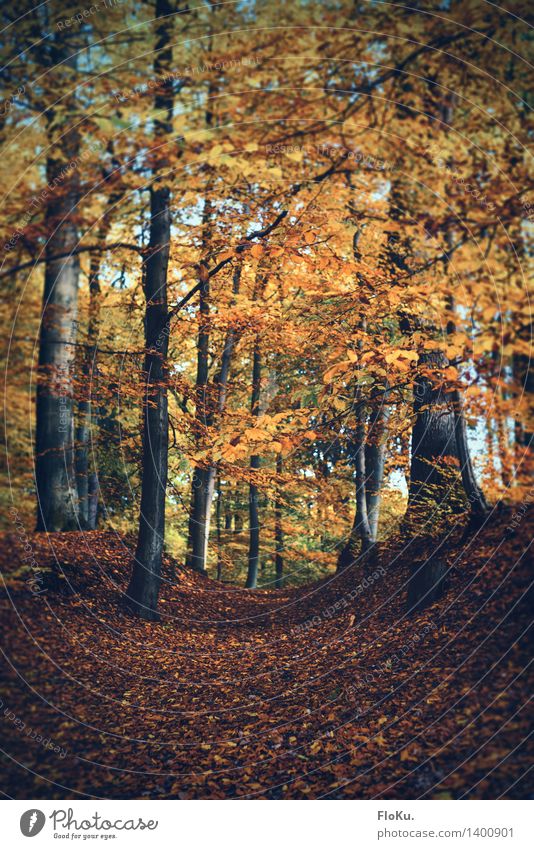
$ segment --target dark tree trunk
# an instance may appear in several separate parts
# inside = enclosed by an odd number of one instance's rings
[[[187,565],[202,574],[206,573],[207,554],[211,511],[215,478],[214,470],[196,465],[193,471],[191,508],[189,531]],[[201,265],[201,273],[207,275],[199,294],[199,328],[197,346],[196,411],[198,438],[211,426],[213,415],[209,384],[210,300],[209,279],[204,265]],[[204,246],[209,242],[209,223],[211,215],[211,205],[207,200],[204,209]]]
[[[516,390],[519,396],[518,402],[525,396],[528,403],[527,413],[531,421],[533,417],[532,412],[534,389],[534,370],[532,362],[532,358],[523,354],[514,354],[512,364],[514,380],[516,383]],[[524,425],[526,424],[518,417],[515,421],[515,441],[520,450],[518,452],[520,463],[524,464],[524,448],[532,447],[533,443],[533,435],[532,428]],[[525,332],[520,335],[528,342],[532,337],[533,328],[530,322]]]
[[[40,338],[36,414],[36,452],[35,475],[38,506],[37,515],[37,531],[63,531],[77,529],[77,497],[75,483],[74,456],[73,377],[78,295],[79,263],[77,255],[58,260],[51,257],[72,251],[78,246],[79,234],[75,219],[79,193],[79,173],[76,166],[65,176],[65,164],[76,159],[79,153],[79,136],[76,130],[67,130],[62,136],[57,152],[50,155],[47,161],[48,201],[46,212],[46,230],[47,234],[45,278]]]
[[[145,318],[145,394],[143,408],[143,450],[140,525],[133,569],[127,595],[131,605],[141,618],[151,620],[158,619],[157,604],[160,583],[165,527],[165,509],[168,457],[168,412],[166,359],[168,350],[168,322],[167,275],[171,229],[170,192],[167,187],[158,187],[157,171],[167,163],[163,162],[155,170],[155,176],[150,195],[150,236],[144,279],[146,305]],[[168,0],[156,0],[157,35],[154,68],[156,77],[163,77],[172,67],[172,14],[174,10]],[[166,114],[166,120],[155,119],[155,135],[158,142],[169,141],[172,136],[173,88],[171,83],[163,83],[155,98],[155,115]]]
[[[456,445],[457,455],[460,463],[463,486],[470,505],[471,523],[479,526],[489,514],[489,508],[484,495],[477,483],[475,476],[468,445],[465,418],[463,410],[463,402],[459,390],[452,390],[451,397],[455,426]]]
[[[427,561],[415,563],[407,590],[407,609],[408,613],[420,611],[439,599],[444,594],[446,577],[448,573],[448,565],[445,559],[437,554],[433,554]]]
[[[409,524],[412,514],[420,521],[432,521],[438,518],[439,512],[460,512],[463,508],[463,495],[454,483],[454,476],[443,467],[448,457],[459,461],[464,492],[471,504],[471,516],[478,519],[487,513],[487,505],[475,479],[468,446],[462,400],[459,391],[446,392],[440,387],[436,388],[428,378],[420,376],[414,384],[414,408],[415,421],[412,433],[411,472],[407,518]],[[443,351],[438,350],[421,356],[418,363],[438,371],[450,365]],[[452,123],[456,98],[453,93],[441,105],[442,126],[447,127]],[[454,299],[449,295],[448,300],[447,335],[456,331],[454,319]],[[451,226],[445,228],[445,239],[449,251],[452,247],[454,238]],[[449,255],[446,250],[444,257],[444,273],[448,275]],[[405,316],[404,324],[413,327],[412,321]],[[440,567],[438,562],[434,567],[439,573]]]
[[[281,497],[280,482],[278,479],[275,499],[274,509],[275,531],[275,588],[283,588],[284,558],[283,559],[284,544],[284,539],[282,523],[282,517],[283,505]],[[277,455],[276,467],[277,475],[279,480],[283,471],[283,462],[281,454]]]
[[[248,568],[246,588],[256,588],[259,564],[260,534],[258,499],[258,489],[256,484],[251,482],[249,489],[249,543]],[[251,409],[253,417],[258,417],[260,404],[261,368],[261,352],[259,335],[257,335],[254,349],[253,360],[252,388],[251,399]],[[260,467],[260,459],[259,455],[253,455],[250,460],[251,478],[253,482]]]
[[[408,516],[415,510],[419,521],[435,518],[435,512],[439,505],[449,505],[451,498],[451,475],[446,473],[444,462],[447,457],[457,459],[456,439],[454,417],[447,394],[440,388],[436,388],[433,382],[426,376],[417,377],[414,386],[414,412],[415,420],[412,432],[411,459]],[[443,369],[449,364],[446,357],[440,350],[422,355],[419,363],[435,370]]]

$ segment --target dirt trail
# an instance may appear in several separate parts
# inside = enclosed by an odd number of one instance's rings
[[[305,588],[253,592],[220,584],[187,572],[166,560],[160,624],[136,622],[121,605],[121,593],[127,582],[132,543],[105,532],[29,536],[35,559],[43,571],[57,557],[68,577],[38,594],[29,592],[27,579],[20,571],[21,545],[14,536],[0,536],[0,563],[8,578],[2,601],[2,624],[7,680],[0,717],[8,758],[4,758],[4,793],[18,798],[149,797],[174,798],[374,798],[527,797],[532,789],[528,771],[533,760],[525,739],[529,732],[526,628],[529,622],[527,550],[532,528],[532,512],[509,539],[505,532],[510,517],[500,513],[478,535],[462,545],[460,529],[452,533],[446,548],[450,571],[446,596],[421,614],[405,617],[405,593],[411,564],[432,548],[430,540],[414,540],[405,548],[393,543],[382,554],[381,565],[367,570],[353,569]]]

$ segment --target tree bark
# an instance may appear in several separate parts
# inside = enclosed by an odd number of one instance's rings
[[[516,383],[516,390],[519,394],[519,399],[525,395],[528,402],[527,415],[529,421],[534,420],[533,402],[534,390],[534,369],[532,365],[532,358],[522,354],[514,354],[512,364],[514,379]],[[520,450],[518,453],[521,464],[523,461],[524,453],[523,449],[532,447],[533,439],[533,433],[532,426],[519,418],[515,419],[515,441]],[[531,340],[533,328],[530,322],[527,328],[527,332],[521,334],[522,338]]]
[[[373,541],[367,507],[366,489],[365,434],[365,425],[362,412],[358,412],[359,420],[356,425],[353,441],[350,446],[350,453],[355,473],[355,485],[356,507],[354,519],[349,538],[339,556],[337,568],[339,572],[355,562],[358,543],[361,543],[361,554],[363,555],[370,551],[373,545]]]
[[[418,520],[432,519],[439,504],[448,504],[450,499],[451,476],[445,473],[443,463],[445,458],[450,457],[457,459],[456,439],[454,417],[446,392],[439,388],[426,376],[419,376],[414,383],[414,412],[415,420],[412,433],[410,479],[408,510],[408,517],[416,510]],[[445,368],[448,364],[446,356],[439,350],[423,354],[420,359],[420,364],[425,365],[434,370]]]
[[[145,340],[146,350],[144,367],[145,381],[145,394],[143,408],[143,449],[141,502],[139,532],[132,574],[127,594],[131,607],[142,619],[153,620],[158,618],[157,605],[160,583],[165,527],[165,507],[168,461],[168,409],[167,386],[168,321],[167,276],[171,230],[170,192],[167,187],[158,186],[158,172],[166,162],[162,162],[154,170],[154,181],[150,193],[150,238],[145,270]],[[156,0],[156,55],[154,69],[156,77],[161,77],[172,67],[172,6],[168,0]],[[155,115],[165,114],[166,120],[155,119],[155,139],[160,143],[172,137],[173,88],[171,83],[163,83],[155,97]]]
[[[92,471],[89,457],[90,441],[92,441],[94,457],[98,422],[98,377],[97,348],[100,325],[101,292],[100,275],[103,254],[99,251],[92,254],[90,259],[89,280],[89,317],[87,335],[87,344],[82,357],[81,373],[82,377],[81,396],[78,401],[78,422],[76,430],[76,455],[75,462],[80,526],[92,530],[96,529],[99,489],[96,469]],[[102,218],[98,233],[98,243],[104,245],[111,226],[109,211],[117,205],[124,193],[124,189],[120,187],[110,193],[107,202],[107,209]],[[107,175],[106,181],[111,183],[119,178],[119,168]]]
[[[461,474],[463,486],[470,505],[471,524],[480,525],[488,515],[489,508],[484,495],[477,483],[475,476],[467,439],[467,434],[462,397],[458,389],[451,391],[451,400],[453,411],[455,427],[456,449],[461,469]]]
[[[208,359],[209,337],[208,323],[209,319],[209,290],[205,285],[200,293],[201,328],[199,332],[197,356],[197,374],[198,412],[203,418],[203,424],[207,427],[212,426],[214,419],[214,413],[222,414],[226,405],[227,389],[231,363],[236,340],[236,333],[232,328],[227,333],[222,353],[220,370],[214,379],[214,390],[216,397],[214,410],[213,398],[208,397]],[[190,539],[188,565],[200,573],[206,574],[211,512],[217,468],[216,463],[203,468],[195,467],[192,485],[192,506],[189,530]],[[234,295],[239,293],[241,266],[237,265],[235,270],[233,280],[233,289]]]
[[[78,422],[76,430],[76,444],[75,465],[80,527],[93,530],[96,526],[98,491],[96,473],[89,474],[89,442],[96,423],[96,414],[94,400],[94,389],[97,371],[96,356],[100,317],[100,300],[101,290],[99,277],[100,271],[100,255],[92,254],[90,262],[89,285],[90,294],[89,317],[87,336],[87,346],[82,355],[81,375],[82,379],[81,396],[78,402]]]
[[[445,590],[445,584],[449,569],[446,559],[441,554],[435,554],[424,561],[415,563],[412,572],[407,589],[407,613],[414,613],[422,610],[441,598]]]
[[[278,479],[276,490],[274,510],[275,528],[275,587],[279,589],[283,587],[284,560],[283,556],[284,546],[284,539],[282,523],[282,517],[283,505],[281,497],[280,483]],[[277,455],[276,468],[278,478],[279,480],[283,472],[283,462],[281,454]]]
[[[222,501],[221,480],[219,474],[217,482],[216,521],[217,545],[217,580],[221,581],[222,575],[222,568],[223,564],[222,555]]]
[[[257,582],[259,563],[260,530],[258,502],[258,489],[255,483],[251,482],[249,489],[249,539],[248,570],[246,584],[246,588],[256,588]],[[259,334],[257,334],[254,348],[253,359],[251,406],[252,415],[256,418],[259,416],[260,402],[261,370],[261,351]],[[260,467],[260,455],[253,455],[250,460],[251,480],[254,481],[257,471]]]
[[[225,498],[225,516],[224,527],[225,531],[231,531],[232,529],[233,517],[230,500],[230,495],[229,491]]]
[[[74,463],[73,370],[74,364],[78,297],[79,261],[77,255],[69,255],[78,246],[79,234],[75,220],[76,208],[79,198],[79,173],[76,164],[65,174],[66,163],[75,162],[78,156],[80,140],[77,130],[67,130],[47,161],[48,201],[45,218],[47,236],[45,278],[40,338],[36,414],[36,452],[35,475],[38,507],[37,512],[37,531],[71,531],[78,527]],[[62,260],[51,259],[58,254],[67,254]]]
[[[189,525],[189,531],[187,565],[202,574],[206,574],[206,567],[210,519],[215,477],[210,468],[195,466],[193,471],[192,486],[191,511]],[[196,405],[197,428],[199,440],[203,431],[208,429],[212,423],[212,399],[209,394],[209,388],[210,298],[209,278],[205,278],[199,291],[199,326],[197,346]],[[209,224],[211,213],[211,203],[206,199],[203,215],[203,246],[207,245],[210,239]],[[205,266],[201,263],[201,274],[207,274]]]
[[[387,390],[371,414],[365,449],[366,493],[366,503],[371,540],[374,544],[377,539],[378,526],[380,510],[381,492],[383,482],[387,445],[387,438],[389,415],[389,409],[387,405],[388,395]]]
[[[240,492],[239,488],[239,484],[236,484],[234,499],[234,533],[240,533],[244,527],[244,523],[243,516],[241,511]]]

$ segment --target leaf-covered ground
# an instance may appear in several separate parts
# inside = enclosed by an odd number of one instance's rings
[[[0,537],[0,561],[6,580],[2,597],[2,640],[7,659],[0,722],[6,753],[2,772],[4,795],[17,798],[464,798],[528,797],[532,792],[532,749],[529,745],[529,647],[527,633],[531,611],[528,547],[533,515],[523,515],[513,536],[505,531],[511,515],[496,512],[484,530],[462,543],[460,527],[443,543],[450,569],[445,597],[420,614],[405,616],[406,583],[413,563],[432,551],[435,541],[414,538],[407,546],[395,541],[382,551],[380,563],[363,570],[356,568],[304,588],[270,591],[248,591],[195,576],[166,559],[160,623],[143,623],[130,617],[121,600],[130,569],[132,541],[101,532],[27,536],[41,574],[30,592],[31,572],[20,568],[23,544],[15,534]],[[56,557],[67,577],[53,581],[46,570]]]

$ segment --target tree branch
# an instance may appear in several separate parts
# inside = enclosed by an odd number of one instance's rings
[[[207,271],[206,279],[198,281],[195,285],[170,311],[168,315],[168,321],[178,313],[202,287],[205,283],[219,272],[223,267],[232,262],[233,256],[230,256],[221,261],[215,266],[211,270]],[[275,219],[271,224],[261,230],[253,231],[245,237],[245,241],[239,244],[235,249],[235,253],[242,253],[250,247],[250,242],[255,239],[264,237],[269,234],[284,220],[288,213],[284,209]],[[200,266],[206,268],[201,261]]]
[[[124,242],[119,242],[107,245],[98,245],[82,246],[71,251],[61,253],[50,256],[44,256],[36,260],[29,261],[0,272],[0,279],[14,274],[27,268],[32,268],[45,262],[51,262],[88,252],[102,252],[122,248],[134,251],[142,255],[144,249],[137,245]]]

